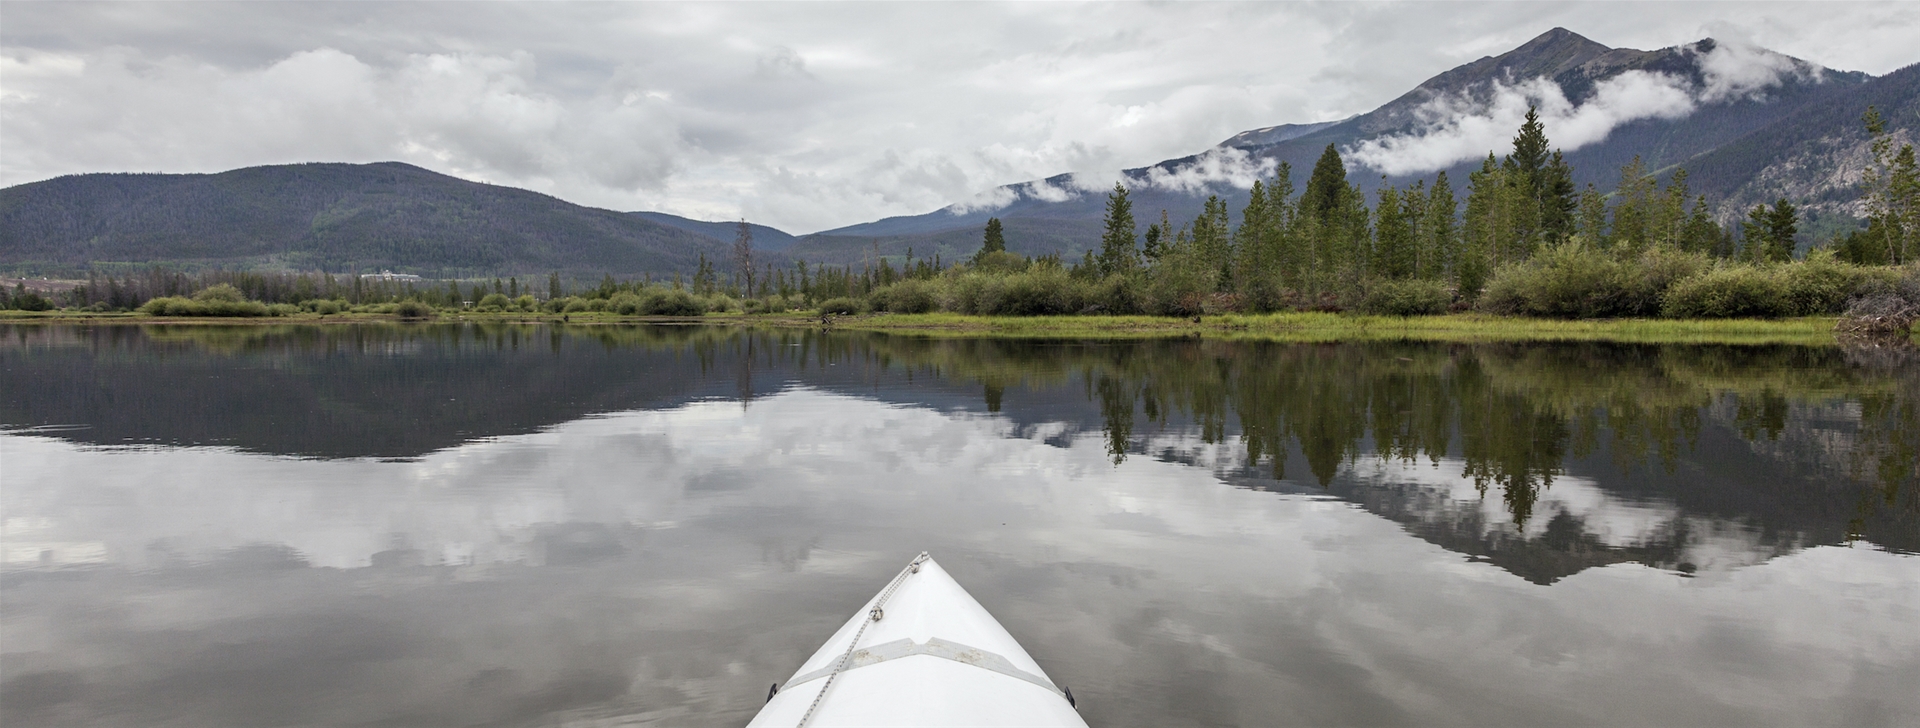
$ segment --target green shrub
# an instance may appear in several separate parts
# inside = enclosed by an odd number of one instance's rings
[[[1164,258],[1153,270],[1145,292],[1145,306],[1148,312],[1160,315],[1181,316],[1199,315],[1205,313],[1206,303],[1217,288],[1218,271],[1200,262],[1196,256],[1178,255]]]
[[[539,310],[539,302],[531,295],[522,295],[513,299],[513,306],[521,311],[528,312],[535,312]]]
[[[511,301],[506,295],[499,293],[492,293],[484,295],[477,304],[476,308],[479,309],[497,311],[506,309],[512,305]]]
[[[258,302],[225,300],[224,294],[217,293],[209,300],[201,300],[178,297],[161,297],[150,300],[139,309],[143,312],[152,315],[163,316],[253,317],[269,315],[267,305]]]
[[[407,300],[394,305],[392,312],[402,318],[411,319],[427,318],[433,316],[435,311],[429,304],[415,300]]]
[[[821,314],[848,315],[856,315],[864,312],[866,307],[865,302],[855,298],[845,297],[839,297],[823,301],[818,309]]]
[[[635,315],[641,312],[642,306],[642,298],[632,293],[623,292],[615,295],[608,299],[607,309],[621,315]]]
[[[1073,279],[1065,270],[1055,266],[1034,266],[1023,272],[991,278],[979,303],[980,313],[992,315],[1015,316],[1058,315],[1078,313],[1092,302],[1089,295],[1091,286],[1086,282]],[[1117,297],[1126,297],[1132,291],[1110,292]]]
[[[1372,286],[1363,298],[1359,307],[1363,312],[1376,315],[1399,316],[1432,315],[1445,313],[1452,301],[1452,293],[1445,285],[1437,281],[1417,280],[1383,281]]]
[[[343,307],[341,302],[325,299],[309,299],[300,302],[299,307],[305,311],[319,314],[323,316],[339,313]]]
[[[1005,251],[996,251],[978,256],[971,264],[971,268],[978,271],[990,273],[1009,273],[1025,270],[1030,266],[1030,262],[1025,256]]]
[[[645,297],[641,299],[641,313],[658,316],[698,316],[706,313],[707,305],[685,290],[672,290],[650,289]]]
[[[962,274],[952,280],[949,285],[949,299],[946,305],[952,310],[967,314],[982,314],[983,304],[997,297],[997,277],[978,274]]]
[[[585,300],[575,297],[570,297],[565,300],[561,312],[567,314],[587,312],[592,309]]]
[[[1621,272],[1627,278],[1625,295],[1618,316],[1655,317],[1661,315],[1664,298],[1668,290],[1678,282],[1704,273],[1712,267],[1712,262],[1705,254],[1681,251],[1664,247],[1656,247],[1645,252],[1638,258],[1624,265]]]
[[[740,303],[730,296],[723,294],[716,294],[706,299],[706,311],[716,313],[736,311],[741,309]]]
[[[1134,276],[1115,274],[1097,283],[1086,294],[1086,305],[1081,308],[1097,306],[1098,312],[1104,315],[1125,315],[1145,312],[1146,298],[1145,291],[1139,279]]]
[[[236,303],[246,301],[245,295],[238,289],[230,284],[223,283],[208,287],[194,294],[193,300],[205,303]]]
[[[1781,272],[1791,315],[1837,314],[1843,311],[1863,281],[1858,268],[1836,261],[1830,250],[1816,250],[1804,261],[1784,266]]]
[[[1530,261],[1503,266],[1494,273],[1477,302],[1478,308],[1489,313],[1557,318],[1603,318],[1644,314],[1641,291],[1636,291],[1626,266],[1602,252],[1574,242],[1547,249]]]
[[[150,299],[137,310],[150,315],[159,316],[188,315],[199,315],[197,311],[198,307],[195,302],[187,298],[167,296]],[[194,309],[193,313],[186,312]]]
[[[278,303],[268,305],[268,315],[278,317],[294,315],[302,312],[302,308],[296,304]]]
[[[763,299],[747,299],[742,302],[742,307],[744,312],[750,314],[759,314],[766,313],[769,309],[767,301]]]
[[[936,310],[939,304],[935,283],[931,281],[912,279],[898,282],[874,291],[869,297],[875,310],[906,314],[925,313]]]
[[[14,309],[25,311],[48,311],[54,308],[54,303],[35,291],[28,291],[13,298],[10,304]]]
[[[1735,265],[1721,268],[1681,281],[1668,290],[1663,308],[1663,315],[1675,318],[1772,318],[1794,313],[1794,305],[1782,276],[1770,270],[1744,265]]]

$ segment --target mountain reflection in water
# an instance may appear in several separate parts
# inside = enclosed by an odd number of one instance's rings
[[[1704,708],[1677,694],[1616,715],[1545,689],[1491,713],[1376,683],[1466,680],[1425,668],[1449,650],[1480,653],[1506,637],[1444,637],[1404,655],[1370,614],[1313,607],[1316,583],[1410,621],[1516,631],[1531,646],[1488,664],[1486,680],[1532,681],[1501,661],[1576,665],[1600,643],[1551,631],[1604,629],[1564,599],[1688,613],[1705,651],[1657,658],[1651,645],[1633,654],[1774,691],[1779,680],[1715,671],[1792,644],[1743,632],[1747,610],[1817,612],[1805,599],[1835,598],[1873,614],[1820,664],[1862,669],[1850,687],[1801,685],[1880,701],[1832,719],[1867,724],[1912,710],[1911,696],[1875,687],[1913,670],[1911,623],[1879,595],[1911,593],[1920,533],[1920,367],[1905,352],[1769,347],[1368,343],[1310,345],[1190,340],[1099,342],[946,339],[800,330],[757,332],[715,327],[369,326],[327,327],[0,327],[5,583],[0,709],[9,724],[485,723],[647,720],[732,726],[752,713],[751,684],[778,680],[858,601],[898,548],[954,552],[957,572],[1076,693],[1107,694],[1086,709],[1106,725],[1403,723],[1670,722],[1701,714],[1794,724],[1807,714],[1750,712],[1795,699],[1791,689],[1744,708]],[[220,653],[169,648],[116,608],[61,612],[57,604],[138,602],[192,625],[195,601],[268,582],[289,591],[215,609],[297,632],[265,641],[305,655],[312,611],[343,622],[315,640],[351,639],[288,673],[400,665],[432,655],[472,672],[393,685],[265,683],[272,710],[213,690],[161,714],[86,712],[151,699],[165,684],[211,686]],[[517,649],[564,662],[530,667],[475,647],[532,639],[507,627],[548,611],[581,633]],[[485,624],[421,626],[475,588],[526,611]],[[132,664],[185,662],[147,680],[91,672],[67,655],[104,651]],[[1839,581],[1821,598],[1775,576],[1739,573],[1783,558]],[[1614,564],[1650,566],[1649,577],[1758,594],[1753,605],[1671,592]],[[1631,679],[1591,664],[1598,702]],[[1552,599],[1563,623],[1526,625],[1535,599]],[[1488,566],[1537,594],[1484,587]],[[1101,673],[1129,652],[1170,662]],[[476,691],[520,698],[451,707]],[[1409,617],[1430,597],[1436,610],[1479,616]],[[327,703],[324,695],[354,696],[364,714]],[[374,593],[398,613],[347,599]],[[221,630],[212,643],[256,644]]]

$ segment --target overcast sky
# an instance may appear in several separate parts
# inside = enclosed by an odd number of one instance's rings
[[[999,185],[1065,172],[1102,173],[1202,151],[1238,131],[1281,123],[1332,120],[1371,109],[1454,65],[1506,51],[1557,25],[1611,46],[1657,48],[1708,37],[1743,40],[1832,67],[1881,74],[1919,60],[1920,3],[1195,3],[854,3],[93,3],[5,1],[0,14],[0,186],[87,171],[211,172],[263,163],[400,160],[461,177],[540,190],[578,203],[624,210],[658,210],[704,219],[748,218],[800,233],[939,208]]]

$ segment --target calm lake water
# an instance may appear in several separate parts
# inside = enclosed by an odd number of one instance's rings
[[[369,326],[0,328],[0,498],[5,562],[0,574],[0,722],[8,726],[740,726],[826,637],[917,552],[929,550],[1074,694],[1092,726],[1901,726],[1920,722],[1920,358],[1898,351],[1746,347],[1001,341],[691,327]]]

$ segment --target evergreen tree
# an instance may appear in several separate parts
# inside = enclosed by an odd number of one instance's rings
[[[1217,196],[1210,196],[1203,206],[1203,211],[1195,220],[1192,226],[1191,243],[1197,262],[1218,273],[1219,283],[1223,288],[1231,285],[1229,273],[1233,256],[1230,234],[1228,209],[1225,202]]]
[[[1628,255],[1636,255],[1652,244],[1656,187],[1654,179],[1648,174],[1640,157],[1636,155],[1631,162],[1622,168],[1619,186],[1614,193],[1615,202],[1611,227],[1614,245]]]
[[[1346,168],[1335,146],[1329,143],[1317,162],[1298,203],[1301,230],[1304,234],[1308,265],[1305,288],[1313,294],[1328,290],[1342,282],[1348,269],[1357,270],[1366,263],[1364,258],[1355,259],[1351,243],[1351,209],[1355,206],[1353,189],[1346,181]],[[1364,210],[1364,197],[1359,205]]]
[[[693,280],[694,292],[704,296],[710,295],[714,292],[717,282],[717,275],[713,265],[702,252],[699,256],[697,267]]]
[[[1753,262],[1786,262],[1791,260],[1795,245],[1798,217],[1796,208],[1784,197],[1777,200],[1770,209],[1766,204],[1758,205],[1749,212],[1748,219],[1743,225],[1743,235],[1746,241],[1746,257]]]
[[[1347,206],[1345,198],[1349,189],[1346,180],[1347,173],[1343,161],[1334,144],[1329,143],[1317,161],[1303,192],[1299,205],[1302,214],[1312,218],[1315,222],[1324,226],[1333,215]]]
[[[1459,258],[1459,233],[1456,219],[1457,203],[1446,173],[1442,170],[1437,175],[1428,197],[1425,209],[1426,221],[1422,226],[1423,241],[1429,252],[1422,256],[1421,278],[1432,280],[1440,280],[1457,267]]]
[[[1535,107],[1530,107],[1512,144],[1513,150],[1505,161],[1510,169],[1516,170],[1529,186],[1537,187],[1537,183],[1544,179],[1544,173],[1550,161],[1549,144]]]
[[[1097,260],[1099,273],[1101,277],[1132,271],[1137,265],[1137,229],[1128,198],[1128,189],[1117,181],[1114,189],[1108,196],[1101,252]]]
[[[1555,149],[1551,159],[1536,187],[1541,204],[1540,227],[1545,243],[1552,244],[1563,242],[1574,233],[1574,218],[1578,203],[1574,185],[1572,168],[1565,161],[1561,152]]]
[[[976,263],[993,253],[1005,252],[1006,248],[1002,223],[995,217],[988,220],[984,229],[982,246],[973,258]]]
[[[1393,185],[1383,185],[1378,191],[1378,202],[1374,211],[1376,234],[1373,247],[1373,274],[1391,280],[1411,277],[1415,271],[1413,231],[1403,207],[1401,194]]]
[[[1687,218],[1682,228],[1677,247],[1683,251],[1710,254],[1716,254],[1716,245],[1720,238],[1720,228],[1713,218],[1704,194],[1697,197],[1691,213]]]
[[[1150,225],[1146,232],[1142,253],[1149,265],[1157,263],[1169,250],[1173,244],[1174,231],[1170,224],[1168,212],[1163,208],[1159,223]]]
[[[1608,210],[1605,196],[1590,182],[1579,196],[1577,216],[1573,233],[1583,239],[1587,244],[1604,248],[1610,244],[1607,228],[1607,216]]]
[[[1239,227],[1234,230],[1233,239],[1234,258],[1232,267],[1235,290],[1245,296],[1256,309],[1263,310],[1270,307],[1276,292],[1276,285],[1269,275],[1271,267],[1267,254],[1270,250],[1267,244],[1271,231],[1265,182],[1256,180],[1249,191],[1249,202],[1243,210]]]
[[[1272,234],[1270,258],[1278,285],[1283,289],[1301,290],[1302,286],[1301,277],[1304,253],[1300,235],[1297,207],[1294,198],[1294,190],[1289,163],[1281,162],[1267,188],[1267,197]]]
[[[1469,174],[1469,190],[1463,224],[1460,251],[1454,272],[1456,289],[1462,297],[1470,301],[1477,297],[1491,268],[1502,226],[1500,213],[1501,199],[1507,186],[1501,168],[1497,166],[1493,156],[1490,152],[1479,170]]]
[[[1356,185],[1350,185],[1344,199],[1348,201],[1344,214],[1335,219],[1340,225],[1335,240],[1338,247],[1332,259],[1341,263],[1339,276],[1335,283],[1342,291],[1355,292],[1361,290],[1369,261],[1373,260],[1371,214],[1366,204],[1364,192]]]
[[[1416,277],[1424,277],[1422,273],[1433,266],[1426,258],[1431,248],[1427,240],[1427,232],[1425,228],[1427,221],[1426,207],[1429,202],[1425,180],[1416,180],[1414,184],[1400,195],[1400,203],[1409,232],[1409,258],[1412,267],[1409,275]]]
[[[1515,198],[1506,205],[1502,216],[1512,228],[1497,245],[1502,259],[1523,259],[1541,244],[1561,241],[1568,235],[1575,203],[1571,171],[1558,151],[1549,152],[1549,143],[1535,108],[1530,108],[1513,142],[1513,150],[1502,163],[1503,172]]]
[[[1687,205],[1692,196],[1687,183],[1687,171],[1683,168],[1677,168],[1673,173],[1667,186],[1653,210],[1649,233],[1652,245],[1678,247],[1684,234],[1684,228],[1688,220]]]

